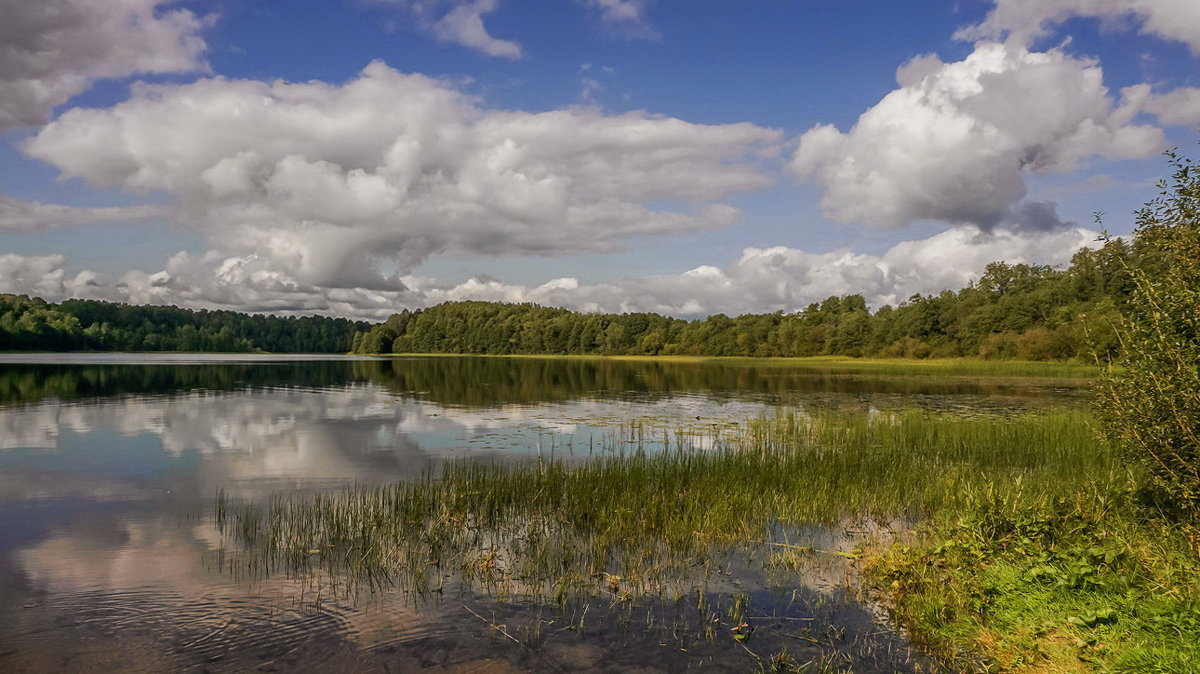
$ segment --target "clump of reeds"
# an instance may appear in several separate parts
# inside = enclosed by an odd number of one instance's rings
[[[966,419],[920,413],[806,416],[792,411],[761,417],[697,449],[682,441],[649,452],[610,447],[583,461],[542,460],[520,464],[458,462],[416,481],[307,497],[278,498],[264,505],[218,504],[219,522],[229,541],[230,563],[253,575],[321,571],[350,585],[397,588],[419,595],[443,592],[451,582],[499,595],[536,596],[564,601],[573,596],[607,592],[618,598],[665,592],[684,593],[692,580],[705,575],[720,555],[772,543],[778,532],[803,525],[829,525],[861,518],[912,518],[954,506],[978,488],[1019,490],[1024,500],[1050,499],[1088,482],[1119,479],[1111,451],[1095,439],[1084,411],[1070,411],[1005,419]]]

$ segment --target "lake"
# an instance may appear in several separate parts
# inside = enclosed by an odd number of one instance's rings
[[[411,583],[306,572],[304,565],[249,565],[224,527],[222,508],[246,508],[405,481],[428,480],[464,462],[510,465],[577,465],[608,454],[708,451],[747,422],[781,410],[881,416],[911,410],[970,418],[1007,418],[1087,406],[1085,381],[1046,378],[923,376],[859,368],[770,362],[445,357],[374,358],[141,354],[2,354],[0,360],[0,536],[0,669],[12,671],[274,671],[441,671],[445,672],[750,670],[782,647],[798,659],[868,671],[906,671],[920,661],[876,608],[857,599],[845,584],[859,526],[886,528],[886,523],[788,527],[787,541],[837,553],[790,568],[739,552],[718,558],[703,574],[649,594],[603,579],[598,592],[560,596],[553,602],[510,585],[503,591],[447,573],[434,592],[414,592]]]

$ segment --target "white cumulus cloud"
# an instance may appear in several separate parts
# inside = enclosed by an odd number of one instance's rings
[[[0,254],[0,293],[27,294],[55,300],[77,297],[93,296],[94,292],[87,287],[89,281],[97,276],[91,272],[82,272],[73,278],[68,278],[64,268],[66,257],[58,254],[45,256],[24,256],[8,253]]]
[[[223,257],[215,252],[199,257],[176,253],[159,272],[131,271],[117,278],[83,271],[72,277],[65,273],[63,256],[29,257],[0,255],[0,292],[30,293],[51,299],[82,297],[117,301],[293,314],[318,313],[381,320],[399,310],[461,300],[532,302],[590,312],[625,312],[648,311],[690,318],[720,312],[732,315],[796,310],[832,295],[861,293],[873,307],[901,302],[912,296],[960,288],[981,275],[988,263],[999,260],[1017,263],[1064,265],[1079,248],[1094,244],[1097,232],[1075,227],[1045,231],[982,230],[960,226],[926,239],[899,243],[880,256],[841,250],[818,254],[788,247],[746,248],[738,258],[724,267],[703,265],[679,274],[625,277],[587,285],[574,278],[556,278],[536,286],[509,284],[484,276],[457,283],[409,275],[401,278],[403,289],[333,288],[309,285],[252,257]]]
[[[1047,207],[1030,210],[1019,205],[1026,194],[1024,174],[1069,171],[1091,156],[1143,158],[1163,150],[1164,138],[1159,128],[1132,123],[1136,107],[1116,105],[1104,85],[1101,68],[1093,61],[1071,57],[1057,50],[1036,53],[1019,46],[981,42],[965,60],[946,64],[933,55],[915,58],[897,71],[898,87],[862,115],[847,133],[823,124],[803,134],[790,168],[801,181],[813,181],[823,189],[822,210],[834,220],[895,229],[923,219],[991,228],[1000,225],[1025,226],[1024,216],[1047,215]]]
[[[982,23],[959,30],[958,37],[962,39],[1006,39],[1026,46],[1035,39],[1049,34],[1053,27],[1073,17],[1098,18],[1114,29],[1137,27],[1140,32],[1187,44],[1194,53],[1200,54],[1200,4],[1194,0],[995,0],[995,6]]]
[[[122,77],[139,73],[169,73],[204,69],[201,56],[207,46],[199,34],[209,21],[187,10],[171,8],[166,0],[0,0],[0,130],[45,123],[54,108],[87,89],[95,79]]]
[[[524,55],[523,47],[517,42],[498,38],[491,35],[484,22],[484,16],[493,12],[498,8],[498,0],[375,0],[380,3],[398,6],[410,12],[425,29],[433,33],[439,40],[479,51],[490,56],[512,59],[521,59]]]
[[[539,113],[493,110],[439,80],[400,73],[377,61],[347,84],[266,82],[210,78],[183,85],[136,85],[129,100],[107,109],[76,109],[66,112],[25,144],[24,151],[96,186],[165,193],[174,199],[184,222],[204,233],[226,257],[252,257],[261,265],[310,285],[399,289],[397,277],[430,255],[547,255],[620,250],[632,236],[679,233],[729,225],[738,212],[720,201],[729,195],[768,186],[773,180],[756,166],[760,155],[775,151],[780,133],[749,124],[703,125],[638,112],[608,117],[596,110],[576,108]]]
[[[1200,88],[1183,87],[1162,93],[1154,93],[1149,85],[1139,84],[1122,90],[1123,97],[1131,104],[1139,106],[1141,110],[1156,116],[1161,124],[1172,126],[1188,126],[1200,124]]]
[[[844,250],[816,253],[788,247],[746,248],[738,259],[723,268],[703,265],[678,275],[628,277],[601,284],[581,285],[573,279],[558,279],[534,288],[472,281],[449,288],[423,290],[427,302],[466,299],[528,301],[586,311],[625,312],[648,311],[678,316],[701,316],[720,312],[732,315],[781,311],[790,312],[833,295],[862,294],[872,306],[896,304],[916,295],[961,288],[981,275],[988,263],[1000,260],[1016,263],[1065,264],[1080,247],[1095,244],[1096,232],[1076,227],[1052,231],[1018,232],[1007,230],[982,231],[975,228],[955,228],[926,239],[899,243],[880,256]],[[414,290],[423,284],[413,283]]]

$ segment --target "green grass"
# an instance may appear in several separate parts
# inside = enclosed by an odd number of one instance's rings
[[[790,413],[760,419],[710,441],[716,448],[704,451],[677,445],[655,454],[616,448],[575,464],[554,461],[523,464],[451,463],[438,475],[386,487],[275,501],[266,507],[235,509],[223,520],[244,554],[258,569],[294,570],[316,566],[349,572],[370,582],[393,583],[422,592],[438,588],[425,574],[430,567],[451,568],[456,575],[494,591],[561,595],[607,584],[613,576],[636,592],[655,592],[724,551],[770,539],[781,525],[836,524],[859,518],[911,519],[956,506],[971,492],[997,482],[1020,489],[1025,498],[1045,500],[1091,479],[1119,480],[1111,454],[1095,443],[1085,412],[1071,411],[1015,419],[966,419],[911,413],[896,415],[823,415],[812,418]]]
[[[1047,502],[1030,502],[1016,492],[996,488],[974,495],[966,504],[931,521],[913,542],[884,549],[868,566],[867,577],[893,608],[894,614],[944,667],[961,671],[1027,671],[1200,672],[1200,567],[1194,530],[1151,515],[1134,490],[1089,487]]]

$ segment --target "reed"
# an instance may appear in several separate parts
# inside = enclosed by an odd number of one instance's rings
[[[446,577],[495,594],[565,598],[604,590],[618,596],[688,590],[689,582],[723,555],[793,539],[799,527],[863,520],[912,521],[960,504],[978,489],[1010,489],[1026,502],[1046,502],[1087,484],[1115,483],[1125,478],[1109,449],[1094,438],[1086,411],[1063,411],[1008,419],[968,419],[922,413],[805,415],[786,411],[703,437],[676,434],[674,443],[639,444],[637,429],[624,429],[584,460],[538,460],[522,464],[457,462],[415,481],[306,497],[278,498],[265,505],[218,503],[218,520],[229,539],[232,560],[259,573],[299,573],[317,570],[370,587],[401,587],[419,595],[443,590]]]

